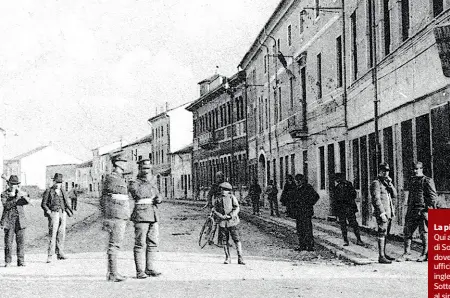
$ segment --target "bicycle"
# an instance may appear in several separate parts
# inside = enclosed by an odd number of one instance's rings
[[[205,244],[210,244],[210,245],[214,243],[214,237],[217,229],[217,225],[214,219],[213,211],[211,211],[208,217],[202,227],[201,232],[200,230],[199,241],[198,241],[200,248],[204,249],[203,248],[207,245]]]

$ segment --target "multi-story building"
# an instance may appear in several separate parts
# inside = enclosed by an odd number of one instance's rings
[[[76,184],[78,184],[84,195],[89,196],[93,196],[94,190],[94,183],[92,169],[93,162],[92,161],[88,161],[78,165],[76,168],[76,172],[75,177]]]
[[[122,149],[123,142],[121,141],[116,142],[99,147],[92,150],[93,154],[92,167],[92,192],[94,196],[99,197],[101,194],[101,183],[103,178],[105,174],[112,172],[112,166],[110,158],[109,153]]]
[[[425,164],[425,173],[433,177],[440,196],[447,196],[450,186],[449,162],[450,158],[449,103],[450,79],[443,74],[448,70],[447,60],[440,61],[439,54],[446,58],[446,36],[450,30],[445,24],[450,19],[449,2],[441,0],[432,0],[414,4],[410,1],[365,1],[304,0],[300,1],[282,0],[240,63],[247,76],[249,160],[251,173],[257,173],[260,183],[264,185],[269,178],[281,182],[288,173],[304,173],[322,197],[316,206],[316,215],[323,217],[332,215],[333,185],[332,172],[343,171],[359,191],[360,216],[364,225],[374,225],[369,187],[377,172],[377,164],[382,161],[388,162],[393,170],[391,174],[400,195],[395,202],[398,216],[397,224],[402,224],[408,193],[408,183],[413,161],[419,160]]]
[[[243,70],[228,79],[217,74],[199,83],[200,89],[200,97],[189,105],[186,109],[192,113],[194,130],[193,143],[193,174],[194,197],[204,199],[211,185],[215,182],[215,173],[220,170],[224,173],[225,177],[235,188],[239,195],[243,196],[248,184],[247,163],[247,117],[245,93],[245,74]]]
[[[67,192],[73,189],[77,183],[76,180],[76,170],[78,166],[78,164],[61,164],[59,165],[48,165],[46,168],[46,187],[49,187],[53,185],[53,180],[55,173],[59,173],[63,175],[63,179],[62,188]]]
[[[124,170],[124,177],[128,180],[135,179],[138,173],[138,166],[137,161],[144,159],[150,159],[151,151],[152,151],[151,147],[152,135],[149,135],[130,143],[128,145],[121,147],[124,152],[125,156],[128,161]]]
[[[171,197],[175,199],[193,199],[192,174],[192,150],[193,146],[190,145],[171,154],[171,165],[172,187],[171,191],[172,193]]]
[[[148,121],[151,126],[152,132],[150,160],[153,166],[153,173],[156,177],[158,188],[161,194],[165,197],[169,197],[171,194],[172,185],[171,168],[171,153],[183,148],[192,143],[192,115],[185,110],[186,104],[172,109],[168,109],[164,112],[158,114],[150,118]]]

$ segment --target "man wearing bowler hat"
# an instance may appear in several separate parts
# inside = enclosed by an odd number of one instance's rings
[[[27,222],[24,209],[24,205],[29,204],[29,200],[28,195],[19,189],[20,181],[16,175],[11,175],[8,181],[8,187],[5,191],[1,193],[1,200],[3,207],[3,213],[0,222],[0,226],[5,230],[5,267],[10,267],[12,260],[12,251],[14,236],[15,235],[17,247],[17,265],[20,267],[25,266],[24,257],[25,228],[27,227]]]
[[[131,216],[131,221],[133,221],[135,226],[135,234],[134,257],[136,269],[136,277],[139,279],[144,279],[149,276],[153,278],[162,274],[156,270],[154,262],[159,242],[159,217],[158,206],[162,201],[161,197],[155,184],[151,174],[151,165],[149,159],[145,159],[138,162],[139,168],[139,172],[136,180],[131,182],[129,187],[129,191],[134,201],[134,209]]]
[[[44,215],[48,218],[49,238],[48,256],[47,263],[52,263],[55,251],[59,260],[63,260],[68,257],[64,254],[64,245],[66,230],[66,214],[70,217],[74,214],[70,206],[67,195],[62,188],[63,175],[59,173],[55,173],[53,180],[54,184],[44,192],[41,206],[44,211]]]
[[[107,280],[113,282],[121,282],[127,278],[118,273],[117,264],[117,257],[124,238],[126,226],[130,213],[128,190],[127,184],[123,176],[124,168],[127,161],[124,156],[122,150],[109,155],[113,166],[113,170],[111,174],[106,174],[102,183],[102,195],[100,201],[101,210],[104,218],[103,227],[109,234],[108,248],[107,252],[108,258]]]
[[[379,259],[379,263],[384,264],[391,264],[394,258],[386,254],[386,236],[389,235],[392,219],[395,215],[393,200],[398,195],[389,175],[390,168],[388,163],[381,163],[378,168],[378,175],[371,184],[370,189],[372,200],[372,204],[374,208],[374,215],[376,219],[378,227],[378,239]]]

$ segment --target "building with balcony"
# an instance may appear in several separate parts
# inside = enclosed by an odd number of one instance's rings
[[[168,109],[164,112],[158,114],[147,120],[151,126],[152,132],[150,159],[153,166],[153,173],[156,177],[158,188],[161,194],[165,197],[170,197],[173,189],[171,171],[171,154],[187,146],[192,143],[192,114],[186,111],[187,104],[172,109]]]
[[[217,74],[198,83],[200,88],[200,97],[189,105],[186,109],[192,113],[194,130],[192,159],[193,165],[192,175],[195,199],[205,199],[210,187],[215,181],[215,173],[220,170],[224,173],[226,180],[230,182],[235,189],[235,193],[240,197],[244,196],[247,190],[248,183],[247,162],[247,106],[245,96],[245,71],[241,71],[229,78]]]

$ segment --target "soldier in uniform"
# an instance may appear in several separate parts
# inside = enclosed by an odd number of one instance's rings
[[[104,229],[108,231],[109,235],[109,240],[107,253],[108,255],[108,266],[107,281],[120,282],[125,280],[126,278],[118,273],[117,264],[117,256],[122,244],[124,237],[127,222],[129,218],[130,212],[127,184],[123,176],[124,168],[127,161],[124,157],[122,151],[111,153],[110,157],[114,168],[111,174],[107,174],[104,178],[103,183],[102,194],[100,202],[101,209],[104,219]]]
[[[17,246],[17,266],[25,266],[24,255],[25,229],[27,226],[27,221],[24,209],[24,205],[30,204],[27,194],[20,190],[19,187],[20,181],[16,175],[11,175],[8,181],[8,187],[5,191],[1,193],[1,199],[3,207],[3,213],[0,222],[0,226],[5,230],[5,246],[4,250],[5,260],[5,267],[10,267],[12,260],[12,251],[14,236],[15,235]]]
[[[53,180],[54,184],[44,192],[41,206],[44,211],[44,215],[48,218],[49,238],[49,242],[47,263],[52,263],[54,254],[56,252],[58,260],[63,260],[68,258],[64,253],[64,245],[66,230],[66,222],[67,216],[71,217],[73,213],[68,200],[68,196],[62,188],[63,175],[59,173],[55,173]]]
[[[423,262],[428,260],[428,208],[436,208],[437,202],[437,195],[434,182],[432,178],[428,177],[423,174],[423,162],[416,162],[414,166],[415,175],[411,178],[410,189],[408,199],[408,206],[405,218],[404,235],[404,253],[397,261],[411,261],[411,246],[413,234],[418,227],[422,243],[422,255],[416,260],[419,262]]]
[[[151,166],[149,158],[138,162],[139,166],[139,172],[136,181],[132,181],[129,187],[129,191],[135,203],[131,218],[135,226],[135,234],[134,257],[136,268],[136,275],[138,279],[144,279],[148,276],[156,277],[162,274],[155,270],[154,266],[155,255],[158,247],[159,239],[159,222],[158,206],[162,201],[161,197],[153,180],[151,174]],[[145,259],[144,257],[145,250]]]
[[[335,190],[335,210],[337,214],[339,221],[344,241],[344,246],[348,246],[349,242],[347,232],[347,220],[349,225],[353,228],[355,235],[357,239],[357,245],[363,246],[364,244],[361,239],[359,225],[356,219],[355,213],[357,213],[358,209],[355,201],[357,194],[355,189],[350,181],[345,180],[345,175],[342,173],[335,173],[335,179],[336,183]]]
[[[395,216],[393,204],[393,199],[396,198],[397,194],[396,190],[389,175],[390,168],[387,163],[381,163],[378,168],[379,174],[371,184],[370,189],[372,200],[372,204],[374,208],[374,216],[376,217],[378,228],[378,239],[379,259],[379,263],[384,264],[391,264],[394,258],[386,254],[386,236],[389,235],[392,219]]]
[[[212,208],[214,199],[219,198],[221,194],[221,191],[219,185],[224,182],[225,182],[225,178],[223,173],[222,171],[218,171],[216,174],[216,181],[211,187],[211,188],[208,193],[207,198],[207,203],[205,206],[205,207]]]

